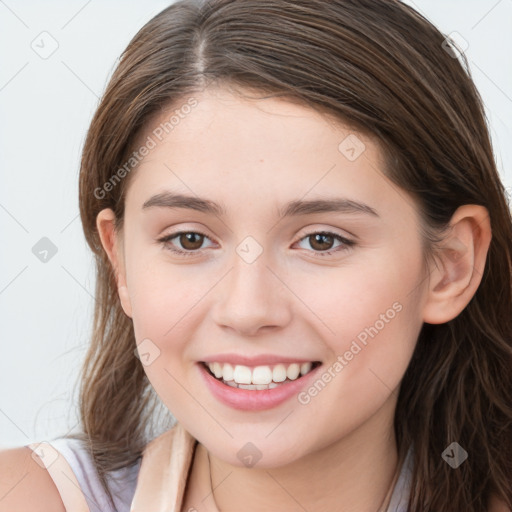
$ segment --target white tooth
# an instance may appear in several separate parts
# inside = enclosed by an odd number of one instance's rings
[[[214,364],[212,363],[207,363],[208,366],[211,372],[214,373]]]
[[[232,381],[233,379],[233,368],[230,363],[225,363],[223,366],[222,372],[223,374],[223,379],[226,381]]]
[[[225,384],[229,385],[229,386],[237,388],[239,386],[233,381],[227,381],[229,382],[225,382]]]
[[[213,371],[216,377],[218,378],[222,377],[222,367],[219,362],[214,362],[213,365]]]
[[[274,383],[276,382],[272,382],[268,385],[269,389],[277,388],[276,387],[280,384]]]
[[[255,390],[256,389],[256,385],[250,384],[239,384],[238,388],[239,387],[241,389],[251,390]]]
[[[252,376],[252,384],[268,384],[272,381],[273,373],[269,366],[258,366],[253,369]]]
[[[269,389],[269,385],[263,384],[259,384],[255,385],[257,390]]]
[[[311,362],[306,362],[301,365],[300,370],[301,375],[305,375],[306,374],[311,370],[312,364]]]
[[[272,380],[275,382],[281,382],[285,381],[287,376],[286,371],[286,367],[282,364],[277,364],[273,369],[273,375]]]
[[[252,373],[250,368],[246,366],[240,365],[236,365],[234,369],[233,378],[236,383],[241,384],[251,384]]]
[[[300,365],[296,363],[294,363],[289,365],[286,372],[288,379],[293,380],[297,379],[300,373]]]

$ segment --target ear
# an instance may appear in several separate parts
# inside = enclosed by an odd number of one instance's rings
[[[102,245],[109,259],[116,277],[118,292],[123,310],[127,316],[132,317],[132,312],[131,303],[126,282],[126,275],[123,246],[121,234],[115,231],[115,215],[112,209],[108,208],[100,211],[97,216],[96,220],[96,224]]]
[[[430,270],[428,294],[423,311],[423,321],[432,324],[439,324],[447,322],[456,317],[467,305],[475,293],[482,279],[488,250],[492,236],[488,211],[485,207],[478,205],[463,205],[456,210],[451,219],[448,233],[441,244],[439,252],[435,257],[436,262]]]

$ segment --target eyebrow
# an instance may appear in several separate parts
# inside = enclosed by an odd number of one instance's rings
[[[368,214],[372,216],[379,217],[377,211],[371,207],[363,203],[344,198],[331,198],[327,199],[303,200],[294,200],[287,203],[278,211],[280,217],[285,217],[321,213],[347,213],[352,214],[359,213]],[[221,205],[213,201],[195,196],[192,196],[165,191],[151,197],[143,203],[142,210],[155,207],[192,209],[203,213],[221,216],[226,215],[226,209]]]

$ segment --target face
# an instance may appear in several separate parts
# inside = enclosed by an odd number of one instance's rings
[[[125,311],[133,320],[135,336],[150,383],[175,417],[214,455],[240,467],[239,450],[250,440],[264,456],[267,467],[280,466],[324,448],[359,430],[377,411],[386,409],[390,420],[399,385],[410,360],[422,322],[424,272],[418,214],[413,200],[383,175],[383,158],[375,141],[308,108],[279,99],[246,99],[220,89],[211,89],[194,96],[198,103],[159,141],[151,132],[171,117],[174,105],[150,126],[140,141],[152,136],[157,142],[132,175],[127,194],[122,238],[118,239],[124,290],[122,302]],[[274,369],[283,362],[286,381],[271,389],[234,389],[209,375],[203,362],[217,361],[229,377],[225,362],[250,368],[249,378],[282,378],[283,368]],[[298,367],[308,371],[307,362],[316,362],[311,372],[293,380]],[[242,382],[248,372],[244,367],[234,372]],[[191,196],[180,204],[169,194]]]

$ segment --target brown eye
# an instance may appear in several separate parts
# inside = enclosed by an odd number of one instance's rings
[[[334,242],[334,238],[332,235],[325,233],[317,233],[307,236],[310,240],[310,244],[312,248],[321,251],[328,250],[332,248]]]
[[[302,247],[310,250],[318,256],[329,256],[335,253],[340,253],[349,249],[355,246],[355,242],[335,233],[329,232],[316,232],[305,235],[298,243],[305,243],[310,247]]]
[[[210,240],[207,235],[198,232],[190,231],[191,232],[181,231],[163,237],[157,240],[167,249],[174,253],[185,256],[192,256],[200,254],[203,250],[202,246],[205,240]]]
[[[202,245],[204,240],[204,236],[198,233],[192,232],[188,232],[186,233],[181,233],[178,238],[180,244],[183,249],[188,250],[195,250],[200,249]]]

